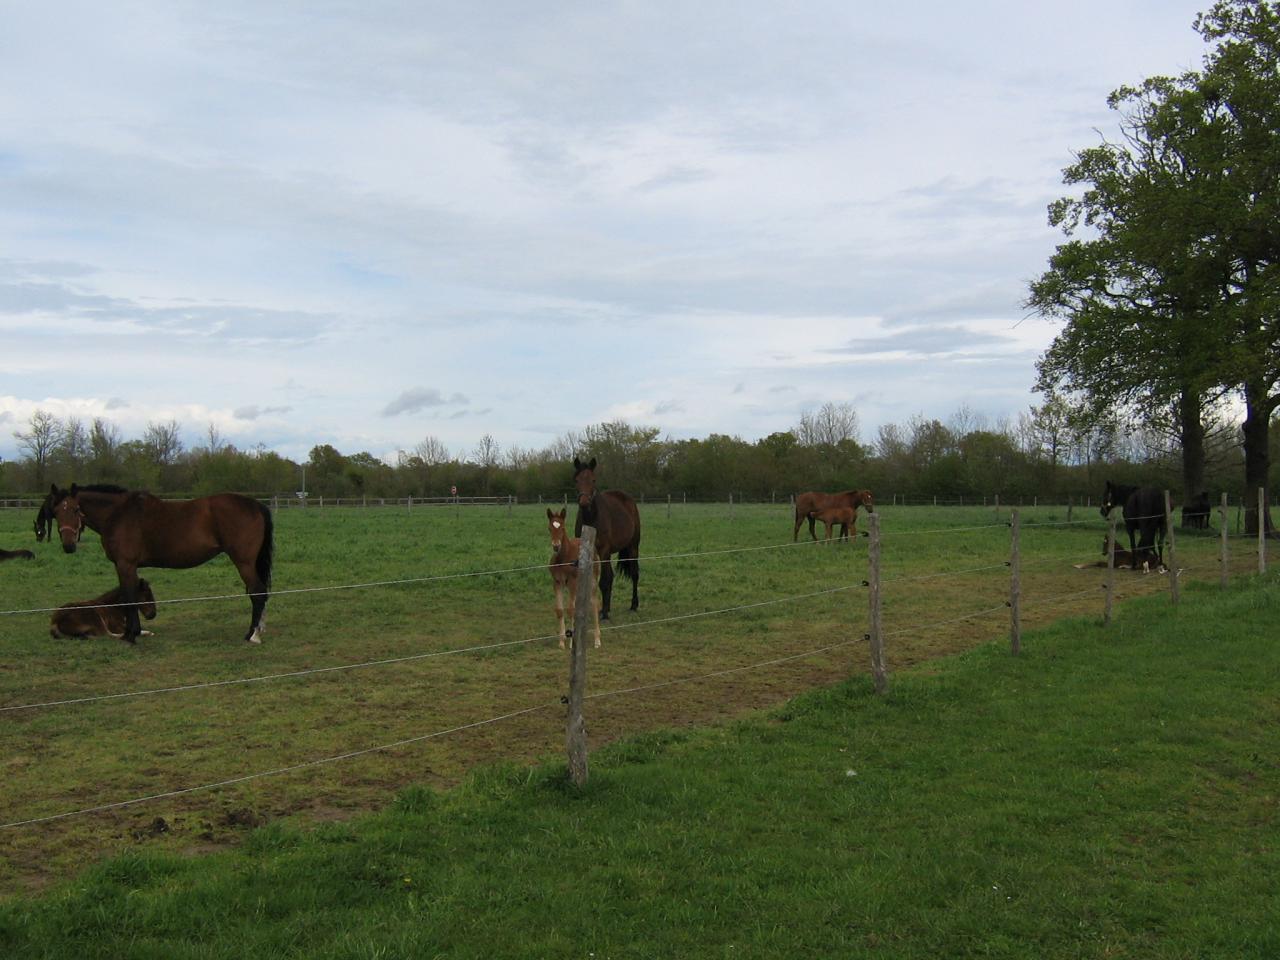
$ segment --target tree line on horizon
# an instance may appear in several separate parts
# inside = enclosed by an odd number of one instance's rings
[[[656,500],[671,495],[696,500],[783,499],[800,490],[870,488],[881,501],[895,497],[981,500],[998,496],[1005,502],[1099,498],[1105,479],[1167,487],[1180,493],[1181,451],[1172,409],[1137,428],[1055,396],[1015,418],[993,421],[963,405],[944,422],[918,414],[901,423],[882,424],[869,441],[862,440],[857,412],[850,404],[828,403],[802,414],[796,426],[753,441],[718,433],[699,440],[662,437],[658,428],[613,420],[566,433],[541,450],[503,447],[486,434],[468,451],[452,451],[432,435],[387,462],[366,451],[344,453],[328,443],[316,444],[305,461],[292,460],[260,445],[245,450],[225,441],[211,424],[200,443],[187,447],[177,422],[150,423],[139,438],[126,439],[110,420],[62,420],[43,410],[33,414],[25,430],[15,432],[23,457],[0,465],[0,490],[10,497],[43,495],[51,484],[105,482],[174,496],[234,491],[260,496],[291,496],[305,488],[310,497],[343,498],[445,497],[456,487],[460,495],[558,499],[571,493],[573,456],[598,458],[603,484]],[[1205,489],[1241,495],[1239,426],[1223,418],[1206,436]]]

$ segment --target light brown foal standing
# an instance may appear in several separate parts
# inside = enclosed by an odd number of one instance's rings
[[[566,636],[565,618],[566,608],[562,600],[562,590],[566,591],[568,598],[567,611],[571,625],[575,614],[575,601],[578,579],[578,564],[581,548],[581,539],[568,536],[565,521],[567,511],[563,509],[556,513],[547,507],[548,525],[551,540],[552,552],[548,567],[551,577],[555,594],[555,608],[558,624],[560,649],[564,649]],[[598,649],[601,645],[599,618],[600,596],[598,589],[592,589],[593,603],[594,646]],[[598,564],[594,567],[598,579]]]
[[[839,539],[849,540],[851,529],[856,536],[856,508],[851,506],[843,506],[830,508],[817,512],[816,518],[824,524],[825,528],[824,540],[831,540],[833,526],[840,525]]]

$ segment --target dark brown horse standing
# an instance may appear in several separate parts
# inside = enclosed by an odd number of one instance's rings
[[[830,493],[812,491],[797,494],[795,498],[795,520],[793,534],[793,543],[798,539],[798,532],[807,517],[811,537],[816,541],[815,521],[821,512],[852,507],[855,512],[858,506],[864,507],[868,513],[874,512],[874,501],[870,490],[849,490],[844,492]],[[842,536],[848,536],[848,527],[842,529]]]
[[[600,564],[601,621],[609,618],[614,571],[610,559],[617,552],[619,572],[632,580],[631,610],[638,610],[639,550],[641,531],[639,511],[634,499],[622,490],[597,491],[595,472],[597,462],[594,456],[586,465],[574,457],[574,481],[578,494],[578,510],[575,522],[575,535],[580,536],[583,525],[590,525],[596,528],[595,551]]]
[[[236,494],[218,494],[185,501],[164,501],[144,491],[130,491],[111,485],[73,486],[57,502],[55,513],[63,550],[74,553],[82,525],[99,533],[104,551],[116,568],[124,603],[138,603],[138,567],[184,569],[197,566],[225,552],[238,570],[252,601],[252,618],[246,641],[259,644],[270,583],[273,553],[273,521],[269,510],[256,500]],[[136,606],[129,606],[123,639],[134,643],[141,630]]]

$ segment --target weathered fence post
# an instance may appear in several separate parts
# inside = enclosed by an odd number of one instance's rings
[[[1229,535],[1228,528],[1228,496],[1226,492],[1222,492],[1220,502],[1220,517],[1221,521],[1220,530],[1220,588],[1225,589],[1228,583],[1228,567],[1229,563],[1228,542]]]
[[[1011,514],[1011,549],[1010,568],[1011,572],[1009,605],[1011,613],[1010,638],[1011,654],[1017,656],[1020,652],[1021,640],[1020,607],[1021,586],[1020,581],[1020,512],[1015,508]]]
[[[591,633],[590,627],[596,581],[594,574],[594,542],[597,530],[591,526],[583,526],[581,533],[581,546],[577,572],[578,576],[575,600],[574,624],[571,650],[566,739],[569,774],[575,785],[581,787],[586,783],[588,775],[587,740],[582,709],[585,696],[587,663],[586,651]]]
[[[998,515],[1000,511],[1000,499],[998,493],[994,495],[994,509],[996,514]]]
[[[879,520],[879,514],[873,513],[868,515],[869,535],[869,631],[868,635],[874,688],[877,694],[883,695],[888,692],[888,678],[884,655],[881,615],[881,595],[880,572],[881,546]]]
[[[508,496],[508,510],[507,515],[509,519],[513,514],[514,496],[510,494]]]
[[[1067,522],[1069,525],[1072,521],[1073,509],[1073,496],[1069,494],[1067,508]]]
[[[734,498],[732,492],[729,495],[729,518],[732,523],[734,516]]]
[[[1257,492],[1257,529],[1258,571],[1260,575],[1266,573],[1266,526],[1265,522],[1266,514],[1266,508],[1265,493],[1263,487],[1259,486]]]
[[[671,518],[672,504],[672,498],[670,493],[668,493],[667,500],[667,511],[666,515],[668,520]]]
[[[1109,522],[1107,550],[1107,571],[1105,585],[1104,625],[1109,625],[1111,621],[1115,587],[1116,518],[1114,509],[1108,515]]]
[[[1164,507],[1165,519],[1168,541],[1168,572],[1170,581],[1171,601],[1176,606],[1179,602],[1179,579],[1176,554],[1176,544],[1170,491],[1164,490]]]

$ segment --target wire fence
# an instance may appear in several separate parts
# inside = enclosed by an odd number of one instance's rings
[[[270,673],[0,705],[0,713],[14,714],[239,686],[271,683],[519,647],[556,638],[554,633],[362,661]],[[207,782],[0,822],[0,829],[10,829],[103,812],[213,790],[383,752],[556,708],[564,699],[559,698],[413,736]],[[851,636],[809,649],[744,664],[586,694],[587,702],[612,699],[794,663],[863,643],[869,636],[851,630]],[[763,608],[846,594],[868,587],[868,580],[854,575],[846,582],[801,593],[789,594],[603,627],[609,631],[635,630],[703,618],[726,616]],[[1064,563],[1099,564],[1099,555],[1074,550],[1012,561],[1003,560],[880,579],[876,573],[877,584],[890,585],[976,577],[996,571]],[[447,574],[272,590],[271,596],[353,590],[368,590],[546,570],[543,564]],[[1175,585],[1184,575],[1217,573],[1225,543],[1253,538],[1226,534],[1177,539],[1178,568],[1171,572],[1168,582]],[[699,562],[767,551],[811,550],[825,542],[793,542],[644,556],[644,563],[684,560]],[[1005,600],[957,616],[911,624],[884,632],[887,638],[935,632],[951,626],[1009,613],[1011,602]],[[1098,595],[1104,584],[1095,583],[1084,589],[1022,599],[1023,607],[1086,612],[1080,601]],[[996,530],[1007,523],[891,531],[882,541],[890,545],[899,538]],[[1152,576],[1122,584],[1119,594],[1130,597],[1167,589],[1161,577]],[[1100,526],[1094,521],[1027,523],[1022,531],[1044,527],[1046,534],[1064,526]],[[244,594],[176,598],[157,602],[184,603],[243,600]],[[49,613],[57,607],[32,607],[0,611],[0,615],[12,617]]]

